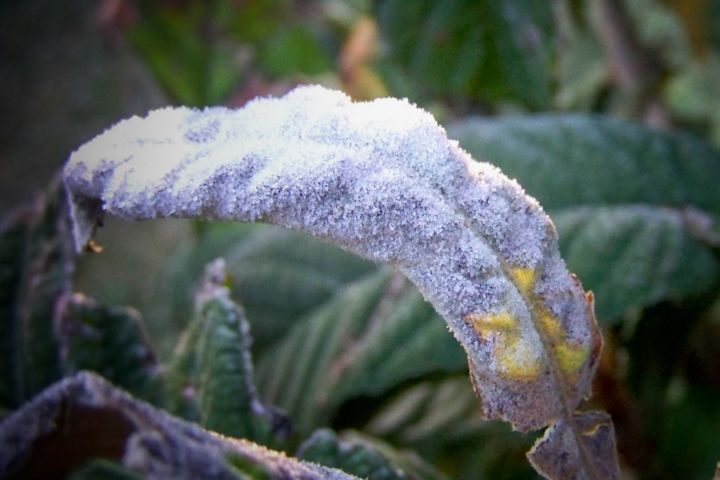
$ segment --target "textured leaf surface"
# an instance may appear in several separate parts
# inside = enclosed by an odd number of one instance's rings
[[[106,307],[80,294],[75,294],[65,300],[59,326],[59,330],[64,373],[69,374],[84,370],[93,370],[117,385],[148,401],[159,402],[159,368],[143,325],[141,316],[137,311],[127,308]]]
[[[688,226],[689,219],[679,210],[643,205],[612,207],[583,207],[563,210],[552,215],[560,235],[560,246],[566,260],[573,270],[596,294],[596,307],[599,314],[608,319],[618,318],[630,308],[649,306],[664,300],[680,300],[701,294],[717,284],[720,271],[712,248],[695,238]]]
[[[549,6],[529,1],[503,2],[468,0],[421,0],[410,3],[399,0],[382,0],[377,3],[377,17],[383,39],[388,44],[390,56],[394,64],[400,65],[406,78],[421,78],[433,95],[462,94],[467,97],[517,100],[532,108],[541,109],[549,103],[549,78],[547,66],[550,60],[550,44],[552,16]]]
[[[18,406],[34,394],[60,377],[60,364],[58,340],[54,324],[59,299],[69,291],[73,265],[71,261],[72,249],[69,243],[69,224],[67,219],[65,198],[57,183],[31,205],[0,224],[0,353],[0,406],[11,408]]]
[[[614,446],[615,436],[614,429],[610,418],[607,414],[599,412],[589,412],[576,415],[574,425],[562,419],[547,430],[545,436],[538,441],[528,455],[531,462],[539,472],[549,478],[571,478],[580,480],[592,478],[619,479],[619,474],[613,466],[618,464],[617,456]],[[586,470],[586,465],[592,465],[594,470],[590,471]]]
[[[316,432],[301,445],[298,452],[298,458],[315,463],[336,468],[368,480],[441,480],[446,478],[415,455],[409,452],[398,451],[386,444],[354,432],[345,432],[338,434],[330,430],[324,429]]]
[[[167,294],[173,301],[172,314],[179,317],[193,307],[192,301],[195,279],[200,277],[206,264],[217,257],[225,259],[232,281],[230,287],[233,299],[242,305],[251,323],[255,351],[260,351],[283,336],[297,319],[319,307],[351,283],[372,273],[378,268],[374,264],[331,245],[289,230],[261,224],[218,223],[205,225],[199,241],[174,253],[174,268],[166,274]]]
[[[525,460],[526,451],[530,448],[534,437],[513,432],[505,425],[483,419],[480,408],[472,391],[465,378],[457,375],[437,381],[427,380],[405,389],[387,401],[363,429],[375,437],[384,439],[400,447],[409,448],[421,455],[423,459],[437,465],[442,464],[444,470],[453,478],[523,479],[532,477],[532,470]]]
[[[260,99],[235,112],[220,108],[197,111],[185,108],[158,110],[144,119],[134,118],[121,123],[75,152],[65,169],[65,184],[71,193],[77,246],[84,246],[102,212],[138,219],[162,216],[227,218],[245,221],[263,220],[307,232],[374,260],[393,263],[416,284],[443,317],[468,354],[471,374],[487,415],[506,419],[522,429],[544,426],[561,416],[573,422],[572,412],[588,391],[601,342],[592,311],[592,303],[560,258],[554,229],[545,213],[518,186],[488,164],[474,162],[451,141],[429,115],[405,102],[390,99],[352,104],[346,96],[316,87],[299,88],[281,99]]]
[[[716,188],[715,178],[720,178],[720,155],[702,142],[688,137],[671,134],[608,118],[576,115],[542,115],[534,117],[512,118],[496,120],[468,120],[449,127],[450,134],[475,156],[490,162],[518,181],[548,209],[559,231],[561,250],[569,266],[596,295],[598,315],[605,320],[615,320],[628,309],[649,306],[663,299],[680,299],[700,294],[717,284],[720,272],[710,247],[716,243],[712,217],[720,214],[720,190]]]
[[[77,470],[87,468],[87,462],[101,458],[118,464],[143,478],[154,479],[192,479],[201,478],[244,479],[254,473],[263,472],[267,475],[250,477],[272,479],[301,478],[311,480],[350,480],[358,478],[334,469],[306,463],[241,439],[231,439],[206,431],[194,424],[183,421],[134,398],[91,373],[82,372],[50,387],[5,419],[0,425],[0,475],[4,478],[36,478],[65,477]]]
[[[249,351],[251,342],[249,326],[241,309],[230,300],[224,261],[218,260],[209,265],[196,299],[196,319],[189,325],[187,334],[180,345],[168,376],[171,410],[187,417],[214,431],[233,436],[256,440],[264,444],[271,442],[275,434],[287,434],[287,422],[282,415],[264,406],[259,400],[253,380],[253,369]]]
[[[290,413],[294,429],[307,434],[327,421],[343,401],[357,396],[381,394],[410,379],[440,371],[462,372],[468,367],[462,350],[431,307],[413,286],[399,275],[325,243],[288,230],[261,224],[220,224],[205,226],[198,243],[179,251],[172,273],[167,276],[168,292],[175,298],[174,315],[180,315],[190,307],[186,301],[192,278],[197,278],[201,264],[219,256],[225,258],[233,280],[230,286],[233,298],[242,304],[251,323],[254,341],[253,350],[258,366],[256,377],[261,396]],[[324,392],[307,399],[297,393],[310,389]],[[367,312],[366,316],[349,314],[355,310]],[[197,340],[185,339],[184,344],[191,345]],[[258,346],[258,330],[262,335]],[[336,323],[333,318],[344,318]]]
[[[355,282],[348,284],[327,302],[298,320],[285,337],[260,357],[258,367],[259,386],[264,398],[288,411],[297,430],[306,434],[329,420],[342,401],[361,395],[377,395],[407,380],[437,371],[460,371],[467,367],[461,350],[443,326],[432,309],[412,286],[399,275],[384,267]]]

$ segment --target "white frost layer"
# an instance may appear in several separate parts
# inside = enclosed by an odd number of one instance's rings
[[[344,94],[319,87],[300,87],[280,99],[257,99],[241,109],[209,108],[201,111],[186,108],[164,109],[122,121],[76,151],[65,168],[65,182],[72,199],[77,246],[84,247],[100,214],[106,212],[130,219],[165,217],[216,218],[267,222],[300,230],[344,247],[367,258],[397,265],[446,319],[451,330],[466,349],[486,414],[512,420],[520,429],[544,425],[563,411],[556,380],[548,366],[535,381],[519,382],[502,378],[496,347],[503,334],[479,336],[464,317],[507,312],[519,322],[520,335],[509,360],[520,366],[549,362],[530,304],[508,276],[509,268],[529,268],[540,273],[532,293],[544,298],[550,312],[560,318],[570,342],[592,348],[594,322],[581,288],[573,280],[559,256],[554,228],[537,203],[492,165],[475,162],[451,140],[430,115],[405,101],[390,98],[355,104]],[[571,410],[588,391],[594,361],[591,357],[580,371],[569,393]]]

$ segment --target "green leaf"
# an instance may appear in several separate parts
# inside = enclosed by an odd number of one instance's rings
[[[601,93],[608,77],[607,71],[608,69],[601,46],[596,37],[586,32],[573,32],[572,38],[565,41],[558,49],[558,60],[556,74],[558,87],[555,96],[555,103],[561,110],[586,110],[590,109]]]
[[[219,260],[210,264],[196,300],[196,316],[188,331],[187,337],[180,346],[177,356],[168,375],[169,389],[172,395],[171,408],[178,413],[184,413],[195,416],[200,424],[212,430],[228,435],[256,440],[265,444],[273,442],[276,435],[282,436],[288,433],[285,419],[280,413],[266,407],[260,402],[254,385],[252,363],[249,352],[251,341],[249,326],[241,309],[230,300],[229,291],[225,284],[227,277],[224,261]]]
[[[215,256],[225,257],[233,280],[231,288],[233,298],[245,307],[255,338],[262,332],[261,347],[255,350],[260,360],[257,373],[259,387],[265,398],[289,411],[297,421],[295,427],[306,433],[320,425],[344,401],[362,395],[379,395],[404,382],[431,372],[465,370],[466,362],[462,352],[433,309],[413,286],[399,275],[325,243],[291,231],[263,225],[218,224],[207,226],[196,245],[186,247],[178,253],[176,266],[168,275],[169,291],[175,291],[178,302],[174,309],[176,316],[189,307],[182,299],[202,263]],[[365,304],[365,315],[356,315],[346,323],[335,324],[333,312],[346,311]],[[314,400],[294,396],[306,390],[303,379],[323,393]],[[181,345],[193,345],[196,341],[197,333],[190,328]],[[189,357],[180,353],[176,358],[178,369]],[[330,346],[326,344],[328,337],[334,341]]]
[[[663,300],[680,300],[700,296],[718,284],[720,270],[713,252],[718,240],[712,217],[720,215],[720,193],[715,180],[720,177],[720,154],[697,139],[650,129],[634,124],[599,116],[567,115],[540,115],[493,120],[471,119],[449,126],[449,134],[473,155],[491,162],[522,183],[527,192],[538,199],[550,213],[559,231],[561,249],[570,269],[578,274],[585,287],[595,292],[597,315],[605,322],[616,321],[626,311],[649,306]]]
[[[0,406],[11,409],[20,405],[34,394],[61,377],[58,340],[55,327],[58,302],[69,290],[73,266],[68,219],[66,213],[67,204],[63,190],[55,183],[31,205],[8,218],[0,226],[0,348]]]
[[[193,422],[198,422],[200,415],[197,401],[196,380],[197,370],[196,345],[202,329],[202,323],[193,319],[182,334],[169,363],[167,371],[164,376],[165,386],[166,408],[173,414]]]
[[[295,322],[285,337],[260,358],[258,366],[259,387],[264,397],[288,411],[298,431],[305,433],[327,422],[343,401],[362,395],[379,395],[404,382],[432,372],[447,371],[460,371],[466,368],[466,361],[461,350],[433,310],[404,278],[386,268],[381,268],[366,277],[348,284],[328,301]],[[307,396],[308,391],[317,392]]]
[[[262,352],[268,345],[277,341],[297,319],[323,304],[349,284],[375,271],[377,267],[370,262],[328,244],[298,233],[271,226],[255,224],[215,223],[206,226],[197,242],[183,247],[173,255],[176,260],[166,274],[166,294],[172,301],[172,315],[177,317],[192,308],[190,300],[195,279],[201,276],[205,264],[218,257],[224,258],[233,281],[230,286],[233,299],[243,306],[252,325],[255,352]]]
[[[135,310],[128,308],[107,307],[80,294],[75,294],[65,301],[59,327],[63,357],[63,367],[67,375],[83,370],[93,370],[115,384],[146,400],[156,403],[161,403],[158,380],[160,371],[146,333],[140,314]]]
[[[552,215],[560,235],[560,245],[569,266],[588,288],[596,293],[595,300],[596,310],[601,318],[610,319],[620,318],[630,308],[649,306],[665,300],[676,301],[697,296],[717,284],[719,271],[716,257],[708,246],[697,240],[688,229],[685,218],[681,212],[669,208],[630,205],[614,207],[580,207],[576,209],[564,209]]]
[[[550,5],[528,1],[506,2],[463,0],[423,0],[411,2],[396,0],[381,0],[376,3],[377,17],[382,36],[389,48],[389,61],[401,66],[403,74],[408,78],[421,78],[428,91],[423,93],[429,96],[445,95],[490,100],[516,100],[532,109],[542,109],[549,104],[549,71],[552,19]]]
[[[307,461],[336,468],[365,479],[372,480],[441,480],[446,478],[435,470],[414,453],[407,451],[399,451],[380,441],[359,433],[350,431],[337,434],[331,430],[323,429],[315,432],[301,445],[298,451],[298,458]]]
[[[416,451],[427,461],[440,466],[454,478],[523,479],[532,477],[532,471],[525,461],[525,454],[535,437],[512,432],[506,425],[483,419],[472,389],[462,376],[452,376],[437,380],[425,380],[401,391],[389,399],[375,414],[363,429],[376,437],[389,441],[394,445]]]

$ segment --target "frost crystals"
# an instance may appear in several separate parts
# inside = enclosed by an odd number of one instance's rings
[[[600,335],[593,316],[592,303],[560,258],[554,227],[534,199],[490,164],[476,162],[448,138],[430,115],[405,101],[385,99],[353,104],[345,95],[318,87],[301,87],[279,99],[257,99],[241,109],[209,108],[201,111],[184,108],[156,110],[146,117],[124,120],[76,151],[65,168],[65,182],[72,199],[77,248],[84,248],[101,213],[106,212],[130,219],[165,217],[216,218],[266,222],[300,230],[373,260],[392,263],[414,282],[442,316],[468,355],[471,374],[486,416],[508,420],[518,429],[540,428],[562,418],[573,424],[572,413],[589,390],[600,348]]]

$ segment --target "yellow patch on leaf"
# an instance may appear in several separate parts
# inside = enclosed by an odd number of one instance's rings
[[[530,381],[537,378],[541,367],[538,361],[532,358],[531,353],[523,343],[517,319],[505,310],[499,313],[480,315],[482,314],[468,314],[464,318],[482,338],[486,338],[493,332],[496,336],[496,343],[493,351],[498,369],[500,374],[506,378],[518,381]]]
[[[528,294],[531,290],[535,282],[536,273],[534,269],[528,268],[517,267],[515,268],[510,268],[509,273],[518,289],[524,294]]]
[[[572,373],[581,368],[588,356],[589,352],[589,348],[582,346],[573,345],[567,342],[557,343],[555,347],[555,351],[559,366],[566,373]]]
[[[563,336],[563,332],[562,327],[559,320],[547,311],[543,311],[539,313],[538,317],[540,325],[547,335],[554,339],[561,339]]]
[[[504,377],[519,381],[530,381],[536,379],[540,372],[541,366],[539,362],[534,360],[528,360],[518,361],[528,356],[523,352],[519,351],[520,342],[516,341],[507,344],[501,349],[496,347],[495,352],[497,362],[500,367],[501,373]]]
[[[542,309],[538,315],[538,320],[541,327],[552,343],[556,359],[561,370],[566,373],[573,373],[582,367],[589,353],[589,349],[585,347],[573,345],[566,340],[566,335],[559,320],[546,310]]]
[[[502,330],[507,331],[515,330],[517,327],[517,321],[508,311],[501,311],[503,312],[492,314],[484,314],[484,315],[472,313],[465,316],[465,320],[471,324],[476,332],[481,336],[486,337],[490,332]]]

